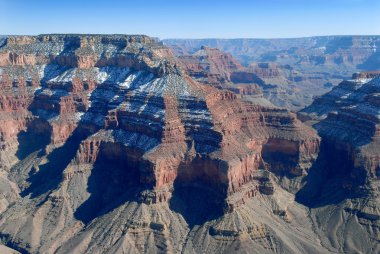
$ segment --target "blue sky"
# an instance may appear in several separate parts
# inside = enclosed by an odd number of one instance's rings
[[[0,0],[0,34],[30,34],[53,33],[104,33],[145,34],[156,37],[162,38],[264,38],[297,37],[319,35],[331,35],[380,34],[380,0],[234,0],[230,1],[220,0],[133,0],[108,0],[104,1],[94,0]]]

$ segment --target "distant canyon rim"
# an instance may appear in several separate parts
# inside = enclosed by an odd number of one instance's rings
[[[160,40],[142,35],[101,35],[48,34],[35,36],[0,36],[0,252],[9,253],[380,253],[380,50],[380,36],[329,36],[288,39],[238,39]]]

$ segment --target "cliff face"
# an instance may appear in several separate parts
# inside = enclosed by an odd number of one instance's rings
[[[337,65],[341,64],[346,65],[369,65],[365,68],[375,70],[379,68],[379,62],[371,60],[376,56],[379,45],[379,36],[321,36],[319,37],[291,38],[285,39],[193,39],[174,39],[164,40],[164,44],[173,45],[175,52],[179,54],[186,54],[195,52],[203,45],[216,48],[229,53],[245,64],[253,62],[270,61],[287,63],[300,61],[299,64],[308,64]]]
[[[327,236],[324,241],[342,246],[342,251],[349,251],[351,245],[360,250],[359,243],[366,242],[373,247],[373,241],[377,243],[379,239],[379,233],[378,222],[380,217],[378,188],[379,184],[380,154],[380,141],[379,137],[380,119],[380,106],[379,102],[380,82],[379,76],[373,72],[356,74],[353,80],[344,81],[329,93],[317,99],[311,106],[300,112],[300,116],[308,123],[313,124],[322,139],[320,154],[324,159],[324,167],[312,173],[320,177],[310,179],[304,190],[299,193],[299,199],[315,208],[312,213],[315,218],[325,230]],[[353,231],[360,232],[360,237],[356,239],[348,234]],[[339,234],[346,235],[346,238],[340,239]]]
[[[220,251],[234,247],[219,245],[222,238],[240,239],[237,229],[228,229],[229,217],[238,218],[241,209],[259,197],[268,195],[270,206],[278,206],[273,193],[276,185],[294,192],[303,186],[299,179],[307,173],[318,153],[320,140],[313,130],[299,122],[294,115],[283,109],[267,108],[241,99],[241,95],[200,83],[187,76],[170,50],[146,36],[42,35],[32,36],[8,37],[0,49],[1,91],[0,103],[1,169],[4,193],[1,205],[0,229],[2,242],[21,251],[34,252],[73,252],[90,253],[94,249],[111,252],[128,249],[133,252],[153,252],[186,250],[198,252],[211,240]],[[249,249],[274,249],[265,238],[275,236],[269,226],[251,221],[244,232],[249,232]],[[255,94],[254,87],[243,87],[241,94]],[[240,68],[236,62],[228,61],[228,68]],[[205,238],[201,245],[195,244],[199,236]],[[203,230],[193,232],[195,225]],[[296,249],[292,244],[285,248]]]
[[[210,48],[202,45],[201,49],[192,54],[178,56],[179,64],[192,78],[201,83],[221,89],[227,89],[239,95],[243,100],[247,100],[257,104],[269,107],[274,107],[271,102],[265,99],[262,88],[265,83],[254,71],[242,66],[240,63],[229,54],[221,51],[215,48]]]
[[[229,54],[221,51],[215,48],[210,48],[202,45],[201,49],[190,55],[180,55],[179,59],[184,66],[184,69],[195,79],[200,82],[206,83],[215,86],[226,85],[230,83],[263,83],[263,81],[257,76],[254,73],[250,72]]]
[[[277,64],[273,63],[268,63],[262,62],[264,63],[252,63],[249,65],[249,69],[259,77],[260,77],[268,83],[274,83],[276,79],[285,79],[282,72],[281,68],[282,67]]]
[[[306,253],[377,250],[378,246],[367,234],[376,228],[376,212],[364,210],[370,207],[376,209],[376,205],[364,205],[360,198],[369,197],[375,202],[378,161],[377,156],[356,151],[361,145],[354,140],[372,140],[377,134],[377,118],[366,111],[378,109],[376,83],[363,84],[363,105],[337,117],[347,126],[346,120],[356,118],[358,126],[353,125],[349,136],[336,143],[321,141],[315,131],[298,120],[296,115],[284,109],[264,106],[246,97],[258,93],[255,85],[235,84],[232,90],[206,82],[199,83],[186,73],[190,70],[163,45],[146,36],[106,35],[43,35],[8,37],[0,49],[1,60],[0,133],[1,140],[0,155],[0,189],[2,193],[0,207],[0,239],[2,243],[21,252],[40,253],[103,253],[128,252],[132,253],[193,252],[221,253],[236,250],[257,253]],[[336,234],[332,222],[328,233],[323,233],[319,223],[326,213],[331,215],[334,206],[321,201],[334,202],[329,199],[315,200],[319,193],[324,193],[337,183],[334,179],[343,175],[342,188],[353,186],[356,194],[364,193],[362,197],[342,195],[348,203],[339,207],[351,216],[355,229],[360,228],[354,218],[363,219],[363,237],[352,240],[352,245],[330,236]],[[219,73],[227,73],[240,66],[231,59],[213,56],[207,61],[214,62]],[[322,127],[336,123],[327,119],[317,129],[326,141],[342,132],[343,127]],[[339,151],[338,165],[346,167],[334,171],[328,151]],[[325,184],[317,181],[325,175],[333,179]],[[369,242],[364,247],[357,242],[362,238]],[[348,227],[337,235],[349,235]],[[347,149],[351,149],[349,154],[350,161],[345,158]],[[203,73],[204,65],[195,67]],[[368,151],[377,151],[375,147],[367,147]]]
[[[348,155],[350,167],[357,171],[350,173],[346,173],[360,182],[365,183],[372,179],[377,180],[379,173],[378,155],[379,147],[379,101],[380,83],[379,74],[371,73],[362,73],[353,75],[355,79],[343,82],[329,93],[321,97],[310,106],[299,113],[306,121],[315,122],[314,126],[325,141],[339,150],[343,150]]]
[[[177,40],[164,40],[165,44],[171,46],[176,54],[183,55],[193,54],[203,45],[216,48],[231,55],[241,63],[246,66],[269,86],[263,87],[265,97],[277,106],[286,107],[292,110],[299,110],[311,104],[314,96],[319,96],[329,91],[344,79],[348,79],[352,73],[365,70],[380,70],[380,59],[379,54],[380,36],[325,36],[323,37],[315,37],[280,39],[221,39]]]

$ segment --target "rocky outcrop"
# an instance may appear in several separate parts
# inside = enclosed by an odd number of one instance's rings
[[[186,61],[187,67],[173,56],[170,50],[148,37],[115,35],[42,35],[38,36],[10,36],[0,49],[1,91],[0,103],[1,127],[1,161],[4,184],[0,186],[5,194],[1,202],[0,233],[2,242],[22,252],[90,252],[94,248],[113,252],[125,248],[139,252],[158,251],[176,252],[180,250],[199,251],[201,247],[188,244],[204,233],[216,243],[225,238],[237,239],[243,232],[227,229],[225,222],[207,231],[209,221],[226,220],[225,216],[239,216],[240,210],[263,195],[272,200],[269,204],[277,206],[276,189],[287,189],[293,193],[304,185],[298,180],[306,175],[317,156],[319,148],[319,139],[314,131],[297,120],[295,116],[284,109],[269,107],[247,100],[243,96],[261,96],[259,86],[252,84],[242,84],[226,89],[214,86],[236,78],[255,82],[250,75],[239,72],[243,67],[232,58],[212,49],[202,48],[208,54],[197,53],[195,67],[203,75],[209,67],[218,77],[213,85],[209,80],[201,84],[187,75],[190,58]],[[266,225],[251,225],[244,230],[264,248],[275,250],[267,238],[276,239]],[[104,238],[98,232],[110,218],[124,222],[109,225],[110,234]],[[190,232],[196,224],[202,227],[199,235]],[[198,57],[208,60],[207,66],[198,63]],[[112,248],[108,241],[124,241]],[[194,239],[185,242],[185,238],[195,234]],[[116,225],[123,225],[123,231],[116,229]],[[152,246],[152,250],[142,246]]]
[[[316,98],[312,105],[300,111],[298,114],[301,119],[305,117],[305,120],[321,120],[327,117],[328,113],[337,111],[340,108],[351,106],[356,104],[365,100],[364,98],[368,96],[370,91],[361,88],[365,85],[365,84],[375,77],[379,76],[379,73],[375,71],[371,72],[365,72],[357,73],[353,74],[352,79],[348,80],[342,82],[330,92],[322,96]]]
[[[379,75],[369,80],[373,73],[354,74],[357,79],[343,82],[329,93],[316,100],[312,105],[301,112],[306,122],[313,124],[322,138],[320,157],[324,158],[324,166],[314,171],[316,178],[310,179],[304,190],[299,193],[299,199],[315,208],[312,213],[314,217],[324,229],[330,240],[323,240],[341,246],[343,252],[353,248],[363,252],[369,251],[369,247],[362,247],[361,242],[366,241],[371,248],[378,248],[378,226],[379,204],[378,200],[380,143],[379,134],[380,123],[379,118],[379,105],[380,79]],[[349,237],[352,230],[361,232],[360,240]],[[344,234],[345,238],[336,237],[337,234]],[[335,217],[339,213],[343,214],[344,218]]]
[[[176,54],[181,56],[194,53],[203,45],[216,48],[231,55],[244,66],[248,66],[250,71],[263,80],[267,86],[263,86],[264,96],[274,104],[281,107],[286,107],[296,112],[311,104],[314,96],[319,96],[328,92],[335,86],[345,79],[349,79],[352,73],[363,71],[380,69],[379,52],[380,36],[323,36],[315,37],[280,39],[195,39],[164,40],[164,43],[171,46]]]
[[[352,79],[356,80],[371,79],[375,78],[375,77],[380,75],[380,71],[367,71],[365,72],[359,72],[355,73],[352,75]]]
[[[265,84],[263,80],[256,75],[253,71],[243,66],[229,54],[213,48],[202,46],[201,49],[193,54],[178,56],[179,60],[179,64],[192,78],[201,83],[209,85],[221,89],[226,89],[240,95],[241,99],[257,104],[268,107],[274,107],[271,102],[265,99],[262,90],[263,85]]]
[[[266,81],[268,83],[274,83],[270,81],[277,79],[285,78],[282,73],[280,66],[277,65],[279,64],[267,62],[263,62],[261,63],[251,63],[249,67],[250,70],[259,77]]]
[[[211,84],[216,86],[222,84],[226,84],[231,82],[231,74],[236,71],[244,69],[243,66],[230,55],[218,50],[218,49],[202,46],[200,50],[191,55],[185,55],[178,57],[183,65],[184,69],[186,69],[190,76],[201,82]]]
[[[44,35],[8,37],[0,53],[34,56],[35,62],[31,64],[25,60],[10,61],[8,56],[0,67],[1,77],[1,149],[0,190],[0,242],[22,253],[66,253],[123,252],[138,253],[187,252],[228,253],[236,250],[257,253],[305,253],[378,250],[378,245],[368,233],[378,229],[377,184],[379,161],[377,154],[378,114],[377,77],[370,82],[348,81],[341,86],[353,92],[344,103],[330,98],[330,105],[343,105],[335,112],[326,112],[326,118],[315,125],[323,140],[315,131],[298,120],[295,114],[281,108],[255,103],[253,96],[261,96],[259,86],[251,83],[227,85],[196,81],[188,75],[189,71],[165,46],[146,36],[102,35]],[[230,69],[241,68],[231,59],[220,56],[208,58],[232,82]],[[338,213],[348,216],[351,224],[337,227],[326,217],[339,224]],[[362,233],[358,240],[348,234],[350,225]],[[365,240],[369,244],[359,245],[359,240]],[[335,195],[327,195],[333,189]]]
[[[232,83],[235,84],[241,83],[262,84],[263,82],[259,77],[252,72],[250,72],[229,54],[218,50],[219,49],[202,46],[200,50],[190,55],[180,55],[179,58],[181,64],[190,76],[200,82],[219,87],[228,85]]]
[[[353,173],[352,177],[367,177],[377,179],[378,172],[376,172],[380,165],[377,165],[377,152],[380,123],[379,118],[379,77],[376,77],[368,82],[359,80],[347,81],[356,85],[355,89],[345,96],[340,97],[342,101],[333,105],[330,104],[330,108],[326,117],[321,121],[315,125],[321,136],[334,143],[338,144],[339,148],[345,150],[351,159],[351,166],[354,168],[365,170],[364,175],[358,176]],[[361,179],[360,181],[366,182],[366,179]],[[339,87],[346,85],[343,82]],[[325,96],[331,99],[330,95]],[[311,106],[308,110],[312,110]]]
[[[329,93],[319,98],[309,107],[299,113],[306,121],[315,122],[314,126],[327,143],[334,146],[338,150],[343,150],[350,159],[348,163],[350,170],[357,170],[351,173],[351,177],[356,178],[361,178],[360,182],[364,183],[371,179],[377,179],[377,155],[379,120],[379,76],[372,73],[364,73],[362,74],[355,74],[354,77],[365,77],[342,82],[339,86],[335,88]],[[370,76],[375,78],[366,78]]]
[[[229,53],[245,64],[249,64],[252,62],[267,61],[274,62],[293,61],[301,64],[306,63],[328,65],[357,65],[364,64],[372,55],[376,54],[379,43],[379,36],[321,36],[317,37],[294,38],[282,39],[193,39],[180,39],[164,40],[164,43],[175,46],[175,53],[194,52],[203,45],[216,48]],[[376,69],[380,66],[372,66],[372,69]]]

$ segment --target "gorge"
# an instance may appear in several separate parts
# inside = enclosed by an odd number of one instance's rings
[[[232,55],[207,46],[199,47],[193,52],[178,46],[165,46],[172,41],[162,41],[143,35],[97,35],[47,34],[35,36],[6,36],[0,40],[0,243],[21,253],[230,253],[236,251],[240,253],[375,253],[380,251],[379,171],[380,167],[380,78],[377,72],[364,72],[356,74],[350,79],[325,89],[331,91],[316,98],[311,105],[296,113],[295,109],[308,104],[304,100],[297,106],[287,98],[273,99],[270,85],[284,81],[283,89],[293,89],[282,65],[275,63],[247,64],[234,59]],[[373,55],[366,51],[362,54],[351,54],[342,60],[354,65],[372,61]],[[347,51],[327,48],[332,55]],[[331,79],[344,79],[346,74]],[[327,43],[322,39],[314,39],[321,43]],[[379,43],[377,37],[370,42]]]

